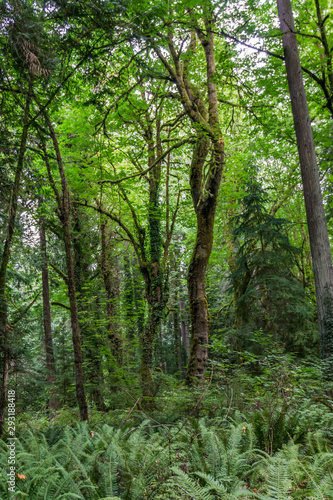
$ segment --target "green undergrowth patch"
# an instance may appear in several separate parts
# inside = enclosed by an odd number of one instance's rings
[[[308,432],[301,445],[292,440],[270,455],[258,447],[258,438],[254,426],[237,415],[235,421],[222,421],[213,423],[207,418],[192,418],[170,425],[157,423],[156,419],[148,418],[136,423],[129,421],[120,427],[103,424],[76,423],[72,426],[52,425],[46,430],[26,430],[16,440],[16,493],[10,497],[7,490],[6,475],[8,452],[5,440],[0,442],[1,480],[0,485],[1,499],[6,500],[10,498],[49,499],[130,499],[136,500],[181,499],[185,500],[198,499],[204,500],[245,498],[272,499],[324,499],[333,498],[333,454],[329,441],[322,431]]]
[[[333,499],[333,403],[322,390],[321,373],[317,365],[309,360],[301,364],[291,357],[278,352],[263,357],[243,352],[237,366],[232,367],[221,358],[209,367],[205,383],[196,388],[188,389],[176,378],[161,373],[158,377],[154,411],[146,412],[141,395],[127,393],[120,408],[101,413],[90,407],[90,423],[78,423],[79,416],[76,408],[63,408],[50,418],[45,412],[33,414],[21,413],[17,417],[16,466],[16,493],[10,497],[7,488],[8,451],[6,435],[0,443],[0,462],[1,468],[0,499],[52,499],[193,500],[237,499],[284,500]],[[112,393],[108,402],[112,408]],[[117,401],[121,399],[118,391],[116,395]]]

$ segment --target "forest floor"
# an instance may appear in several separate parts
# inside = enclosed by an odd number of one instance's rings
[[[229,370],[220,362],[213,364],[203,387],[189,390],[175,377],[161,373],[156,374],[157,392],[154,411],[146,412],[141,398],[136,395],[136,387],[120,389],[109,396],[108,404],[111,409],[105,413],[90,409],[90,422],[80,422],[77,408],[63,407],[50,419],[46,411],[18,413],[16,433],[16,488],[14,496],[8,489],[6,471],[8,459],[7,436],[0,442],[2,471],[1,500],[26,498],[31,499],[76,499],[202,500],[248,498],[271,499],[333,499],[333,402],[323,393],[320,370],[315,362],[297,362],[289,356],[272,355],[259,367],[256,358],[250,357],[240,366]]]

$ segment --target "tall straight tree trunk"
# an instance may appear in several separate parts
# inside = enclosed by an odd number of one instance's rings
[[[101,235],[101,265],[106,296],[107,331],[111,349],[111,354],[119,365],[121,362],[121,340],[117,331],[116,324],[116,309],[115,305],[116,295],[110,268],[109,255],[107,239],[107,222],[100,225]]]
[[[277,0],[278,10],[281,30],[283,34],[283,44],[286,68],[300,162],[309,235],[313,266],[318,314],[318,320],[320,336],[321,356],[324,363],[324,375],[332,381],[333,369],[333,271],[331,254],[317,164],[307,101],[303,81],[299,54],[290,0]]]
[[[181,338],[184,350],[184,364],[187,365],[189,359],[190,353],[190,340],[189,336],[188,317],[184,297],[182,292],[180,299],[179,300],[179,308],[181,320]]]
[[[67,271],[67,281],[70,310],[72,337],[74,352],[75,375],[76,393],[80,414],[81,420],[88,420],[88,409],[85,392],[84,383],[83,362],[78,312],[76,293],[74,263],[72,245],[70,208],[70,194],[68,188],[60,150],[56,135],[50,119],[45,115],[46,121],[49,128],[51,137],[56,155],[57,164],[61,180],[62,190],[62,195],[61,197],[54,183],[51,172],[45,147],[44,151],[50,180],[56,196],[64,235],[65,251]]]
[[[100,344],[100,340],[95,330],[90,327],[86,317],[86,307],[84,293],[84,286],[89,278],[89,265],[86,257],[87,251],[84,247],[84,242],[87,235],[85,233],[81,223],[82,214],[80,212],[79,207],[72,204],[73,232],[73,239],[75,284],[77,297],[77,303],[81,337],[83,341],[83,354],[86,370],[86,379],[90,393],[98,411],[106,411],[107,409],[103,399],[100,386],[101,378],[100,353],[99,348]]]
[[[148,303],[148,319],[140,336],[142,352],[141,361],[141,376],[144,404],[148,410],[153,407],[153,400],[155,393],[155,386],[152,372],[154,344],[159,329],[161,324],[168,297],[167,279],[164,272],[164,265],[162,257],[161,212],[159,194],[161,175],[161,161],[155,165],[155,159],[161,157],[162,149],[160,134],[160,119],[157,119],[156,126],[156,147],[154,143],[153,131],[151,126],[147,120],[146,136],[148,148],[148,164],[151,169],[149,173],[148,229],[150,262],[141,262],[140,269],[145,282],[145,297]]]
[[[50,392],[49,401],[49,409],[52,411],[57,408],[58,403],[54,389],[54,384],[56,376],[56,370],[53,346],[53,342],[51,324],[50,295],[49,290],[49,283],[47,263],[46,238],[45,231],[45,222],[43,217],[41,215],[39,224],[40,246],[42,262],[42,289],[43,311],[44,334],[46,358],[46,364],[48,388]]]
[[[0,397],[0,438],[3,432],[7,402],[7,396],[8,376],[10,357],[8,333],[9,329],[7,314],[6,283],[6,276],[10,255],[12,240],[14,231],[20,182],[22,172],[24,164],[24,157],[26,149],[29,124],[29,112],[31,99],[32,81],[30,83],[24,111],[22,132],[20,145],[14,182],[11,195],[8,213],[8,219],[6,237],[1,260],[0,275],[0,347],[2,352],[1,367],[1,375],[2,383]]]

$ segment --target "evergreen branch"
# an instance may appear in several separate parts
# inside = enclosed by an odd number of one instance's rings
[[[28,125],[30,126],[39,116],[45,113],[48,107],[54,98],[63,87],[67,81],[71,78],[82,65],[89,56],[93,53],[96,48],[96,45],[87,51],[87,52],[75,66],[73,69],[56,88],[51,95],[44,105],[40,105],[40,109],[30,121]],[[102,39],[104,35],[101,35],[98,42]]]

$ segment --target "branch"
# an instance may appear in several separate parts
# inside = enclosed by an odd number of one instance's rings
[[[119,96],[114,102],[107,110],[105,114],[103,119],[95,125],[95,128],[97,132],[100,130],[101,126],[103,126],[104,133],[106,133],[106,121],[110,113],[118,104],[120,100],[129,95],[129,93],[137,87],[142,81],[142,79],[139,80],[139,81],[134,84],[128,89]]]
[[[138,258],[140,265],[142,264],[142,260],[141,258],[140,251],[138,243],[134,237],[132,233],[122,221],[117,217],[100,207],[97,207],[93,205],[91,205],[86,202],[83,203],[78,201],[75,201],[78,205],[87,207],[92,209],[108,217],[112,220],[116,222],[122,228],[129,238],[130,242],[131,242],[134,249]]]
[[[65,309],[70,311],[70,307],[62,303],[58,302],[51,302],[51,305],[63,307],[61,308],[65,308]]]
[[[142,257],[144,261],[146,260],[145,253],[145,245],[144,238],[141,231],[141,227],[138,221],[137,215],[129,199],[125,190],[124,190],[121,185],[119,188],[123,198],[127,204],[130,210],[138,236],[141,250]]]
[[[144,176],[163,160],[171,151],[182,146],[183,145],[187,143],[194,143],[195,139],[190,136],[189,136],[178,142],[172,146],[167,150],[149,167],[145,170],[144,171],[127,176],[120,179],[114,180],[107,179],[99,181],[98,180],[98,184],[110,183],[111,184],[118,184],[126,180],[131,179],[137,177]]]
[[[56,198],[58,207],[60,211],[62,208],[62,203],[60,195],[55,183],[52,173],[46,148],[46,146],[44,138],[41,138],[41,144],[44,155],[44,158],[47,170],[49,181],[50,183]]]
[[[188,190],[186,189],[180,189],[178,193],[176,207],[174,212],[172,218],[170,229],[167,233],[167,237],[164,245],[164,249],[162,261],[162,265],[164,268],[167,258],[170,244],[173,234],[176,218],[179,209],[180,203],[180,198],[181,192]]]
[[[264,53],[273,57],[280,59],[280,60],[285,61],[285,58],[279,54],[272,52],[268,50],[259,48],[242,41],[235,37],[226,33],[223,31],[219,32],[221,33],[216,33],[230,39],[244,46],[254,50],[258,52]],[[303,71],[313,78],[316,82],[318,84],[323,88],[324,83],[323,80],[316,76],[313,72],[302,66],[301,67],[302,71]]]
[[[94,51],[96,49],[96,45],[95,45],[87,52],[74,68],[64,79],[56,88],[49,98],[45,104],[41,106],[39,110],[34,117],[30,119],[29,126],[40,116],[40,115],[44,113],[53,99],[56,95],[63,87],[67,80],[68,80],[75,74],[77,70],[84,62]],[[104,35],[103,35],[99,38],[97,43],[101,40]]]
[[[14,325],[20,321],[32,306],[36,301],[39,296],[40,296],[41,292],[42,291],[39,291],[30,304],[24,309],[23,310],[19,315],[19,316],[12,321],[10,322],[12,323],[9,324]]]
[[[64,273],[55,265],[49,262],[49,264],[60,277],[65,281],[66,285],[68,284],[68,278],[65,273]]]

